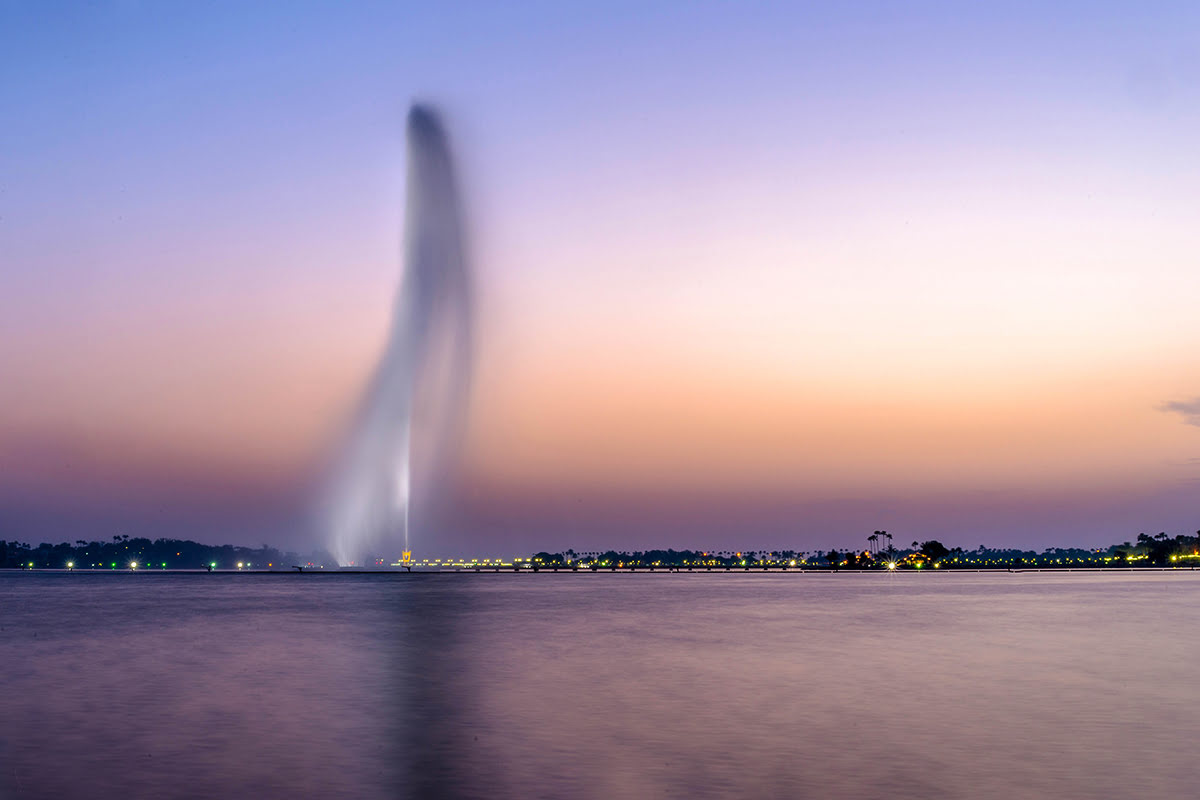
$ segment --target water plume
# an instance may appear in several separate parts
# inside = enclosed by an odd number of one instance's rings
[[[338,454],[327,502],[330,548],[340,564],[365,563],[372,557],[396,558],[401,547],[408,552],[413,510],[450,471],[465,417],[471,356],[470,283],[457,181],[449,144],[439,115],[430,107],[417,103],[410,110],[407,121],[408,165],[403,271],[394,304],[391,327],[386,347]]]

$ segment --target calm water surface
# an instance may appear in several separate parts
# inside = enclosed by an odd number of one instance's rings
[[[859,574],[259,575],[47,574],[0,572],[0,798],[338,797],[1186,798],[1200,794],[1197,760],[1200,577],[1197,573],[1041,574]]]

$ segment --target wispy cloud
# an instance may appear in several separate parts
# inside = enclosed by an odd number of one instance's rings
[[[1185,424],[1196,426],[1200,426],[1200,396],[1190,400],[1184,401],[1170,401],[1159,406],[1160,410],[1181,415]]]

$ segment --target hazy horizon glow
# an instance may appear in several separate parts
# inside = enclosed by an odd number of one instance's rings
[[[0,104],[11,110],[0,140],[0,538],[55,541],[88,531],[288,543],[304,539],[305,493],[385,343],[404,212],[403,112],[414,97],[444,105],[461,164],[479,288],[478,356],[464,479],[438,532],[446,553],[512,546],[851,546],[876,527],[961,544],[1103,544],[1145,531],[1198,529],[1200,323],[1191,306],[1200,292],[1200,152],[1200,8],[1182,3],[957,8],[834,3],[787,10],[752,5],[520,4],[498,8],[299,5],[289,12],[224,4],[185,9],[134,4],[0,9]]]

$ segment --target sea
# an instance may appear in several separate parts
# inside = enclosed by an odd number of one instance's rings
[[[1186,798],[1200,796],[1200,573],[1190,571],[727,573],[199,574],[0,572],[0,798]]]

